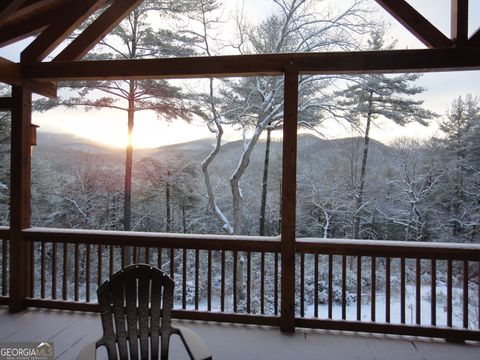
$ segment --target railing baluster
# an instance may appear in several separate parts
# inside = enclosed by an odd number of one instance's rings
[[[478,304],[477,308],[478,320],[478,328],[480,331],[480,262],[478,262],[477,270],[478,274],[477,285],[477,300]]]
[[[85,272],[86,272],[85,276],[86,290],[86,302],[90,302],[90,278],[91,258],[91,254],[90,244],[86,244],[86,261]]]
[[[328,318],[332,320],[333,314],[333,258],[332,254],[329,254],[328,257]]]
[[[74,249],[74,299],[75,301],[79,301],[79,244],[75,242]]]
[[[102,283],[103,262],[103,259],[102,254],[103,256],[102,250],[102,246],[103,245],[99,244],[97,246],[97,286],[100,287]]]
[[[146,246],[148,247],[145,247],[145,263],[150,264],[150,247]]]
[[[401,295],[400,303],[401,319],[401,323],[405,325],[405,319],[406,303],[405,305],[406,296],[405,291],[406,293],[405,274],[405,258],[401,257],[403,258],[400,258],[400,274],[401,278],[400,283],[401,281],[400,287]]]
[[[278,289],[279,275],[278,271],[279,261],[279,254],[275,252],[274,261],[274,314],[278,316]]]
[[[45,297],[45,248],[45,242],[41,242],[41,251],[40,270],[40,296],[43,300]]]
[[[157,265],[159,269],[163,271],[162,266],[163,266],[162,261],[162,253],[163,249],[157,247]]]
[[[27,246],[28,246],[28,250],[30,251],[30,280],[29,282],[30,286],[29,293],[30,291],[30,296],[32,299],[35,295],[35,281],[36,277],[35,270],[35,259],[36,261],[35,254],[35,242],[29,242]]]
[[[447,261],[447,325],[448,327],[452,327],[452,293],[453,289],[452,272],[452,260],[450,259],[448,260]]]
[[[109,246],[109,277],[111,277],[113,275],[114,271],[114,246],[113,244]],[[123,253],[122,255],[122,260],[123,258]]]
[[[212,310],[212,250],[208,250],[207,255],[207,310],[210,311]]]
[[[182,280],[182,309],[186,309],[187,293],[187,257],[188,250],[184,247],[182,257],[183,255]]]
[[[469,275],[468,261],[464,261],[463,264],[463,327],[467,329],[468,329],[469,318],[468,314],[469,306],[469,292],[468,273]]]
[[[221,312],[224,312],[225,310],[225,280],[226,282],[225,275],[225,260],[226,262],[225,255],[225,250],[221,250]]]
[[[132,255],[132,259],[128,259],[129,261],[131,260],[131,263],[137,263],[138,261],[137,262],[138,256],[138,247],[136,246],[133,247]]]
[[[265,261],[265,252],[261,252],[260,271],[260,313],[263,315],[265,312]]]
[[[361,256],[357,256],[357,285],[356,283],[357,291],[357,295],[356,293],[357,299],[357,320],[360,321],[361,319],[361,302],[362,282],[362,258]]]
[[[170,276],[174,281],[175,271],[175,250],[176,249],[172,248],[170,250]]]
[[[416,308],[416,324],[419,325],[421,324],[421,260],[420,258],[416,258]]]
[[[237,251],[233,251],[233,280],[232,284],[233,290],[233,308],[234,312],[237,312]]]
[[[195,310],[198,310],[199,308],[199,250],[197,249],[195,249],[195,294],[194,298],[195,304]]]
[[[305,307],[304,309],[305,301],[305,254],[301,252],[300,257],[300,316],[303,317],[305,316]]]
[[[436,260],[432,258],[431,263],[431,324],[432,326],[436,326],[436,309],[437,305],[436,286]]]
[[[318,293],[319,291],[319,263],[319,257],[318,253],[315,253],[314,256],[314,318],[318,318],[319,295]]]
[[[2,296],[6,296],[7,294],[7,286],[8,281],[7,276],[7,271],[8,263],[7,265],[8,255],[8,241],[10,241],[6,239],[2,239]]]
[[[374,255],[371,259],[371,321],[375,322],[376,320],[376,258]]]
[[[386,323],[390,323],[391,305],[391,258],[387,256],[386,261],[386,283],[385,285],[386,289],[385,310],[386,314],[385,315],[385,319]]]
[[[249,250],[247,253],[247,275],[246,286],[247,300],[246,309],[247,313],[251,313],[251,253]]]
[[[347,270],[347,266],[346,255],[342,255],[342,282],[341,286],[342,290],[342,319],[345,320],[346,318],[346,279],[347,273],[346,275]]]
[[[68,243],[64,243],[63,246],[63,266],[62,287],[62,296],[63,300],[67,300],[68,298]]]
[[[51,295],[54,300],[57,298],[57,266],[56,262],[57,254],[57,243],[53,241],[52,246],[52,261],[51,266],[52,266],[51,270],[52,270],[51,274],[52,280]]]

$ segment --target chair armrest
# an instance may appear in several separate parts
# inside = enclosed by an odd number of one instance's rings
[[[187,328],[183,327],[176,327],[171,329],[174,331],[172,332],[179,335],[191,359],[192,360],[211,360],[212,356],[208,349],[206,345],[199,335]]]
[[[96,345],[96,341],[95,341],[88,344],[83,348],[82,349],[76,358],[76,360],[95,360],[96,358],[96,351],[97,347]]]

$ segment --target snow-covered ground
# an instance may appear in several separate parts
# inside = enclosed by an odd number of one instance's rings
[[[437,287],[436,295],[437,299],[436,306],[436,326],[447,326],[447,287]],[[416,324],[416,299],[415,286],[411,285],[406,285],[405,307],[405,324]],[[454,287],[452,305],[453,309],[452,324],[455,327],[463,327],[463,289]],[[421,287],[421,325],[431,325],[431,288],[428,284]],[[468,294],[471,294],[469,302],[469,329],[479,329],[479,305],[476,293],[477,289],[471,288]],[[376,293],[375,307],[376,322],[386,322],[386,297],[384,293]],[[392,294],[390,301],[390,322],[395,324],[400,324],[401,308],[400,296]],[[346,320],[357,320],[357,304],[355,300],[346,305]],[[361,306],[361,317],[362,321],[371,321],[371,302],[364,301]],[[333,319],[342,319],[342,308],[341,304],[334,303],[332,309],[332,315]],[[318,314],[319,318],[328,318],[328,304],[320,304],[318,307]],[[315,305],[311,305],[305,308],[305,318],[314,318]]]

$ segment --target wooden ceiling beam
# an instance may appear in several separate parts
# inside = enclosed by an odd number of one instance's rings
[[[25,87],[29,88],[34,92],[40,95],[50,97],[57,97],[57,88],[56,83],[52,81],[38,80],[23,79],[21,72],[21,65],[0,57],[0,82],[6,83],[12,85],[16,85]]]
[[[47,28],[21,53],[21,62],[32,62],[41,61],[46,57],[80,25],[84,21],[103,4],[103,0],[78,0],[65,8],[64,16],[58,19]]]
[[[468,38],[468,0],[451,0],[451,36],[453,40],[457,46],[463,46],[467,44]]]
[[[423,43],[428,47],[433,48],[443,48],[452,46],[453,42],[410,5],[404,0],[375,0],[381,6]]]
[[[117,0],[107,9],[74,40],[59,54],[55,57],[53,61],[72,61],[81,59],[92,48],[108,33],[116,26],[132,11],[144,0]]]
[[[17,11],[23,4],[26,0],[11,0],[10,2],[6,4],[7,5],[0,9],[0,24],[11,15]]]
[[[469,41],[469,45],[474,46],[480,47],[480,28],[470,37]]]
[[[152,59],[101,61],[56,62],[50,62],[22,65],[22,76],[27,79],[50,80],[96,80],[194,78],[275,75],[282,75],[286,69],[311,74],[352,74],[418,72],[468,70],[480,70],[480,48],[460,48],[346,52],[254,55]]]
[[[4,58],[0,56],[0,82],[9,84],[16,83],[20,83],[22,78],[21,75],[21,66],[18,64]]]

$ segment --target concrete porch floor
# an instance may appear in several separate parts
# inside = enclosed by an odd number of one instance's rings
[[[204,340],[212,353],[214,359],[270,359],[281,360],[285,359],[304,360],[310,359],[321,360],[383,359],[416,360],[476,360],[480,359],[480,343],[453,344],[440,340],[419,338],[298,329],[294,335],[283,334],[276,328],[199,322],[177,321],[198,333]],[[10,314],[4,305],[0,309],[0,341],[54,341],[56,359],[68,360],[74,359],[83,346],[101,336],[101,322],[98,314],[63,311],[32,309],[16,314]],[[172,359],[189,359],[178,339],[172,336],[170,354]],[[105,358],[106,352],[98,350],[96,358]]]

